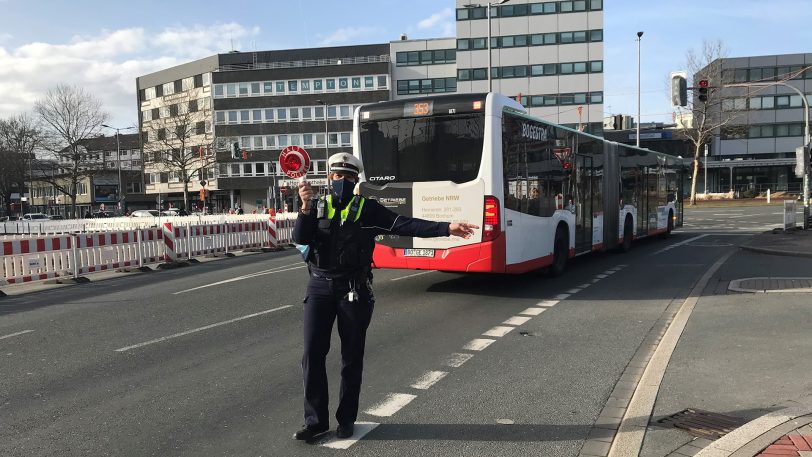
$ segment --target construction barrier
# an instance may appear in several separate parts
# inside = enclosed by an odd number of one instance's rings
[[[163,236],[165,251],[165,255],[164,260],[168,262],[172,262],[176,261],[178,257],[175,248],[175,235],[171,221],[163,224]]]
[[[69,235],[50,237],[43,237],[6,241],[2,241],[2,249],[3,255],[1,265],[0,285],[16,284],[53,278],[71,274],[73,269],[71,252],[75,245],[73,238]]]

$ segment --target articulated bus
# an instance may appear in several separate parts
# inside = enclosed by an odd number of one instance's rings
[[[363,105],[356,110],[354,121],[354,154],[362,160],[361,191],[399,214],[431,220],[469,222],[481,226],[470,239],[452,237],[428,239],[385,235],[378,237],[373,259],[376,268],[425,269],[464,272],[522,273],[546,267],[554,276],[563,272],[569,258],[592,252],[617,248],[628,251],[633,240],[652,235],[666,235],[682,224],[684,164],[681,158],[620,144],[533,117],[518,103],[507,96],[491,93],[435,96]]]

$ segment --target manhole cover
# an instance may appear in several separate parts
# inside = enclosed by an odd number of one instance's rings
[[[693,408],[690,408],[656,421],[663,426],[681,429],[694,436],[714,440],[718,439],[733,430],[746,423],[745,419],[720,414]]]

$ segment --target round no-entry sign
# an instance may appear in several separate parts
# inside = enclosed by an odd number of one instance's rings
[[[279,158],[280,165],[283,171],[288,177],[296,179],[305,177],[310,167],[310,157],[306,150],[298,146],[292,146],[287,147],[281,151]]]

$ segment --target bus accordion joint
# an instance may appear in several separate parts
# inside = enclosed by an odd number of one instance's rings
[[[486,194],[484,201],[483,230],[482,242],[495,240],[501,234],[500,223],[500,211],[498,198]]]

